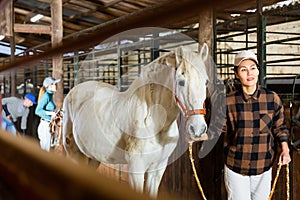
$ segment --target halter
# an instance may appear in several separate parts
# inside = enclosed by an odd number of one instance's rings
[[[205,102],[203,105],[203,109],[197,109],[187,110],[183,103],[179,100],[178,96],[175,93],[175,99],[177,106],[178,104],[181,110],[184,114],[184,118],[186,119],[191,116],[194,115],[206,115],[206,113]]]
[[[203,108],[201,109],[197,109],[187,110],[185,106],[179,99],[177,95],[177,93],[176,88],[177,88],[175,84],[173,85],[175,86],[173,86],[175,90],[174,96],[176,104],[180,107],[181,111],[184,113],[184,117],[185,121],[191,116],[196,115],[206,115],[206,112],[205,103],[203,103]],[[176,83],[176,74],[177,68],[175,68],[174,73],[174,81],[175,79],[174,83]]]

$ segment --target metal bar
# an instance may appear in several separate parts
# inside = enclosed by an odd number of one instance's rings
[[[266,31],[267,34],[276,34],[289,35],[300,35],[300,33],[296,33],[286,32],[280,32],[270,31]]]
[[[274,60],[265,62],[266,64],[283,62],[298,61],[300,60],[300,58],[289,58],[291,59],[286,59]]]
[[[278,43],[283,44],[283,42],[286,42],[300,40],[300,37],[294,37],[292,38],[287,38],[279,40],[269,41],[271,42],[265,42],[266,45],[275,44],[280,44]]]
[[[259,71],[260,69],[259,78],[259,83],[264,87],[266,86],[264,77],[266,76],[266,63],[265,65],[266,57],[266,50],[265,46],[266,38],[265,31],[266,27],[265,22],[265,18],[262,13],[263,12],[262,10],[263,4],[262,0],[257,0],[257,9],[256,13],[257,19],[257,56],[258,62],[260,66]]]
[[[118,67],[118,80],[117,78],[118,82],[118,86],[117,84],[119,91],[121,91],[122,81],[122,66],[121,68],[122,64],[122,50],[119,48],[117,48],[118,64],[117,63]]]

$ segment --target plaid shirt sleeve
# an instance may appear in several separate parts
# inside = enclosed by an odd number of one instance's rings
[[[278,140],[280,142],[288,142],[288,131],[284,115],[284,108],[279,97],[275,92],[274,95],[274,104],[275,110],[273,120],[273,129],[272,131],[274,135]]]
[[[279,96],[275,93],[269,90],[259,87],[253,96],[245,96],[242,92],[237,91],[228,95],[226,105],[227,105],[226,124],[224,127],[225,136],[224,145],[225,163],[229,168],[237,173],[248,175],[257,175],[269,170],[272,166],[275,159],[275,148],[276,150],[275,140],[282,142],[288,140],[288,132],[284,117],[284,109],[281,103]]]

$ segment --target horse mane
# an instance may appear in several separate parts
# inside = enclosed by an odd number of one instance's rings
[[[141,73],[137,79],[135,79],[126,92],[131,94],[133,92],[138,88],[151,83],[154,84],[158,84],[168,88],[173,91],[175,74],[179,64],[184,70],[188,70],[186,63],[188,63],[199,71],[201,76],[205,80],[209,80],[208,76],[205,61],[206,58],[203,58],[202,55],[196,52],[192,48],[182,46],[175,49],[174,51],[168,52],[146,65],[141,68]],[[195,56],[196,53],[199,56]],[[170,75],[172,72],[174,75]]]
[[[158,84],[169,87],[172,91],[172,87],[173,82],[172,81],[173,77],[169,77],[169,80],[166,76],[167,73],[171,73],[172,69],[174,72],[175,68],[175,57],[174,52],[170,52],[156,59],[150,63],[146,65],[141,68],[141,72],[138,78],[135,79],[130,86],[127,91],[129,93],[134,92],[136,89],[145,85],[152,84]],[[171,63],[172,61],[173,59],[173,63]]]

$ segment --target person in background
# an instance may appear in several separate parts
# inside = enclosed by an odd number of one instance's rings
[[[242,51],[236,55],[234,65],[234,70],[236,77],[240,80],[241,88],[228,94],[226,100],[227,113],[226,114],[226,122],[223,129],[225,135],[224,142],[224,158],[225,164],[224,175],[225,185],[228,195],[228,200],[267,200],[271,191],[272,171],[273,164],[276,158],[275,153],[277,149],[276,142],[281,145],[281,151],[279,155],[279,164],[285,165],[291,161],[288,144],[288,131],[284,116],[284,108],[278,95],[274,92],[258,85],[258,81],[259,71],[257,58],[253,52],[249,51]]]
[[[21,117],[21,129],[23,134],[25,134],[27,126],[27,118],[29,114],[29,108],[35,104],[36,104],[36,100],[35,96],[31,93],[29,93],[25,95],[24,99],[16,98],[18,97],[11,97],[3,98],[2,101],[2,129],[5,130],[9,131],[11,134],[16,135],[17,131],[14,124],[17,120],[18,117]]]
[[[51,135],[49,125],[49,123],[51,119],[55,114],[56,105],[55,104],[53,100],[53,95],[55,91],[56,93],[57,86],[56,84],[61,80],[59,79],[55,79],[51,77],[48,77],[44,79],[42,88],[41,88],[39,93],[38,102],[35,112],[35,114],[41,117],[40,123],[38,127],[38,136],[40,141],[40,145],[42,149],[49,152],[50,150],[51,139]]]

